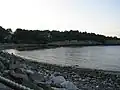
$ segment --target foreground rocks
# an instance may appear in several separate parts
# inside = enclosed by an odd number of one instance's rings
[[[120,90],[120,73],[118,72],[111,72],[99,70],[83,69],[75,67],[71,67],[67,66],[68,67],[63,67],[55,65],[48,64],[35,62],[18,57],[14,55],[11,55],[7,53],[1,51],[0,54],[0,71],[1,76],[3,76],[11,80],[35,90]]]

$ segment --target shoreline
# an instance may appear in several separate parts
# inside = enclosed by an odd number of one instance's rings
[[[0,46],[0,50],[9,49],[16,49],[20,51],[32,50],[45,49],[55,48],[64,47],[79,47],[92,46],[120,46],[120,44],[66,44],[62,45],[54,44],[1,44]]]
[[[95,71],[93,70],[97,71],[101,71],[106,73],[110,73],[113,74],[111,73],[115,74],[120,73],[120,71],[114,70],[107,70],[101,69],[87,68],[80,67],[77,65],[65,65],[59,64],[61,65],[57,64],[53,64],[44,62],[39,62],[35,60],[33,60],[30,58],[19,55],[17,55],[7,52],[3,50],[2,51],[2,52],[7,53],[9,53],[11,56],[11,54],[19,58],[25,59],[24,60],[29,62],[32,63],[37,63],[43,65],[49,65],[55,67],[65,68],[69,68],[70,67],[76,69],[74,68],[79,69],[83,69],[84,70]],[[38,49],[37,48],[37,50],[38,50]]]
[[[41,88],[47,88],[47,87],[51,88],[53,87],[58,89],[45,89],[48,90],[66,90],[61,85],[57,85],[52,83],[50,83],[49,78],[52,76],[56,75],[61,76],[63,80],[65,79],[66,81],[71,82],[75,89],[72,90],[97,90],[95,89],[100,90],[119,90],[120,88],[120,72],[112,71],[98,70],[94,69],[80,68],[69,66],[62,66],[51,64],[44,63],[33,61],[29,59],[22,58],[8,53],[4,52],[1,51],[0,56],[1,57],[6,60],[10,59],[9,62],[10,60],[9,64],[10,65],[5,71],[4,69],[3,73],[5,77],[10,79],[16,82],[18,81],[16,79],[13,79],[13,77],[18,79],[19,80],[20,77],[25,79],[29,77],[27,70],[29,71],[29,73],[33,79],[33,81],[30,80],[30,78],[28,79],[30,83],[29,85],[27,81],[27,86],[25,81],[22,81],[23,85],[30,87],[31,83],[32,83],[33,86],[36,87],[36,85],[41,87],[41,83],[45,86]],[[38,76],[37,78],[39,82],[40,85],[36,84],[34,74]],[[13,69],[19,69],[13,75],[9,73],[11,73],[15,70]],[[22,73],[24,72],[23,76],[22,77],[18,74],[17,73]],[[41,81],[41,79],[46,79],[47,78],[46,82],[45,80]],[[6,70],[9,70],[8,74],[7,72],[6,74]],[[14,63],[12,67],[10,64]],[[36,74],[40,73],[40,76]],[[32,77],[32,73],[34,73],[33,75]],[[78,88],[80,89],[76,89],[76,87]],[[38,89],[36,90],[40,90],[42,89]],[[17,75],[19,76],[17,78],[16,75],[17,77]],[[22,69],[23,71],[20,70]],[[59,89],[62,88],[64,89]],[[12,77],[10,76],[12,75]],[[5,61],[4,62],[5,64]],[[20,66],[21,65],[23,66]]]
[[[41,65],[50,66],[61,68],[69,68],[82,70],[89,71],[97,71],[107,73],[114,74],[118,75],[116,74],[120,74],[120,71],[108,70],[99,69],[85,68],[80,67],[76,65],[71,66],[73,65],[63,65],[53,64],[42,62],[35,61],[31,59],[27,58],[26,59],[23,55],[23,57],[19,55],[16,55],[12,54],[15,56],[19,58],[21,58],[30,63],[36,63],[37,65],[37,63]],[[5,51],[5,53],[6,53],[6,52]]]

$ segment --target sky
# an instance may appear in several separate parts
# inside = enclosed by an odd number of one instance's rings
[[[5,28],[11,28],[14,32],[16,28],[19,28],[33,30],[58,30],[62,31],[67,30],[78,30],[84,32],[84,31],[91,32],[108,36],[116,36],[120,37],[120,0],[0,0],[0,26],[4,27]]]

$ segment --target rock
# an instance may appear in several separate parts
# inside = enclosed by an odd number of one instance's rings
[[[27,65],[25,64],[20,64],[21,68],[27,69]]]
[[[9,73],[10,70],[4,70],[4,73]]]
[[[55,90],[68,90],[64,88],[61,88],[51,87]]]
[[[28,80],[28,76],[26,74],[18,73],[13,72],[15,71],[10,71],[10,75],[16,82],[21,83],[22,83],[23,80]]]
[[[61,75],[60,72],[54,72],[54,76],[60,76]]]
[[[66,81],[64,77],[62,76],[55,76],[57,77],[53,76],[51,80],[53,83],[54,84],[59,85],[64,82]]]
[[[1,73],[4,69],[5,68],[3,63],[0,61],[0,71]]]
[[[28,80],[23,80],[22,85],[23,85],[32,89],[37,90],[44,90],[44,89],[31,82]]]
[[[12,90],[12,89],[4,85],[5,84],[0,83],[0,90]]]
[[[37,73],[33,73],[35,74],[30,74],[29,76],[34,83],[44,82],[45,80],[44,75],[39,74]]]
[[[68,90],[78,90],[78,89],[72,82],[66,81],[62,83],[61,82],[61,86],[67,89]]]
[[[26,74],[14,73],[12,73],[13,76],[17,78],[20,78],[28,80],[28,78]]]
[[[43,82],[42,82],[38,84],[37,85],[41,87],[45,90],[55,90],[51,88],[51,86]]]
[[[24,64],[11,64],[9,68],[13,70],[17,68],[22,68],[26,69],[26,65]]]
[[[5,70],[4,69],[3,76],[7,76],[9,72],[9,70]]]
[[[14,69],[15,73],[25,74],[25,69],[23,68],[16,68]]]
[[[26,70],[25,69],[26,73],[30,74],[34,74],[35,73],[31,70]]]

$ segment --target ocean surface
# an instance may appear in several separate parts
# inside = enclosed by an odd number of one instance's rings
[[[39,62],[43,62],[52,64],[63,65],[70,65],[72,66],[76,65],[80,67],[81,68],[85,68],[98,69],[109,70],[116,71],[120,71],[120,46],[90,46],[86,47],[63,47],[59,48],[45,49],[38,50],[26,51],[20,51],[13,49],[4,50],[10,53],[12,53],[16,55],[22,56],[22,57],[31,59]]]

